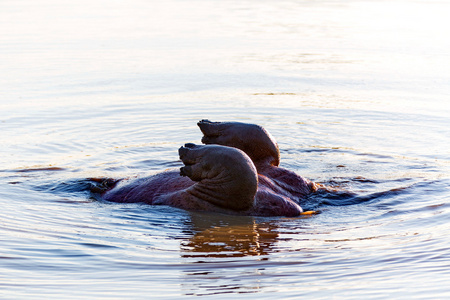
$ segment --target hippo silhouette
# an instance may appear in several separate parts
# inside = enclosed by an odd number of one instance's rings
[[[180,170],[173,170],[165,171],[149,177],[134,179],[125,179],[116,181],[106,180],[92,191],[100,194],[102,199],[109,201],[122,203],[141,202],[153,205],[167,205],[188,210],[209,211],[238,215],[267,216],[282,216],[295,217],[304,213],[299,203],[308,195],[316,191],[321,186],[286,169],[279,167],[280,159],[279,149],[275,140],[265,129],[258,125],[235,122],[212,122],[208,120],[201,120],[197,124],[204,135],[201,142],[205,145],[187,144],[178,149],[180,159],[184,165]]]

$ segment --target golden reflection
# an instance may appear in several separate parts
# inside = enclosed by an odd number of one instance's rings
[[[204,214],[196,213],[192,215],[190,224],[192,227],[192,236],[181,243],[182,257],[237,257],[265,255],[271,253],[278,236],[277,228],[273,222],[258,222],[254,217],[215,216],[212,214]]]

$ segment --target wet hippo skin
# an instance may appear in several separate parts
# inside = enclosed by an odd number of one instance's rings
[[[107,184],[100,190],[96,190],[104,200],[123,203],[142,202],[154,205],[168,205],[189,210],[212,211],[230,214],[262,216],[298,216],[303,212],[299,204],[307,195],[315,191],[317,187],[314,183],[286,169],[279,167],[280,155],[277,143],[274,139],[265,129],[258,125],[235,122],[214,122],[203,120],[197,123],[203,134],[202,142],[206,145],[186,144],[178,150],[180,158],[184,165],[180,170],[165,171],[149,177],[130,180],[121,180],[112,184]]]

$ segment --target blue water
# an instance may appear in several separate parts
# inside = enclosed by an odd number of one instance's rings
[[[0,299],[165,299],[197,297],[232,298],[397,299],[442,299],[450,297],[450,241],[448,237],[450,216],[450,55],[449,1],[213,1],[209,0],[187,1],[23,1],[0,2],[0,237]],[[206,118],[216,121],[239,121],[263,125],[277,139],[281,150],[281,165],[311,180],[356,193],[354,198],[317,194],[308,199],[308,208],[321,210],[321,214],[302,218],[260,218],[193,212],[161,206],[109,203],[95,200],[89,192],[89,178],[145,176],[182,165],[176,151],[185,142],[199,143],[202,136],[195,123]]]

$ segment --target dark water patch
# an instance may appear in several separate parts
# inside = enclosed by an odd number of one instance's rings
[[[280,149],[281,153],[285,152],[286,153],[325,153],[323,154],[330,153],[355,153],[355,150],[341,147],[330,147],[332,148],[321,146],[310,146],[310,147],[299,149]]]
[[[22,260],[26,259],[22,257],[6,256],[0,256],[0,260],[4,259],[8,260],[12,259],[13,260]]]
[[[102,244],[94,243],[79,243],[79,245],[84,246],[95,248],[119,248],[119,247],[111,245]]]
[[[40,172],[50,174],[54,172],[58,172],[67,171],[67,169],[65,168],[53,166],[49,165],[51,166],[35,166],[24,168],[10,169],[6,169],[0,170],[0,172],[7,173],[18,173],[20,174],[25,173],[25,175],[19,175],[23,177],[28,173],[38,173]]]
[[[14,185],[16,184],[20,184],[22,182],[20,181],[11,181],[6,183]]]
[[[63,199],[59,199],[51,200],[56,203],[67,204],[65,205],[71,204],[75,205],[91,203],[96,199],[88,198],[84,200],[82,199],[78,199],[62,198]]]
[[[19,172],[23,173],[28,172],[44,172],[48,171],[50,172],[61,171],[65,171],[65,169],[64,168],[56,167],[48,166],[50,167],[33,167],[22,169],[18,169],[13,171],[15,172]]]
[[[364,176],[358,176],[356,177],[351,178],[343,177],[334,177],[324,182],[319,182],[322,184],[327,185],[325,186],[330,186],[338,188],[344,185],[353,183],[358,182],[363,183],[378,184],[382,182],[379,180],[372,179],[363,177]]]

